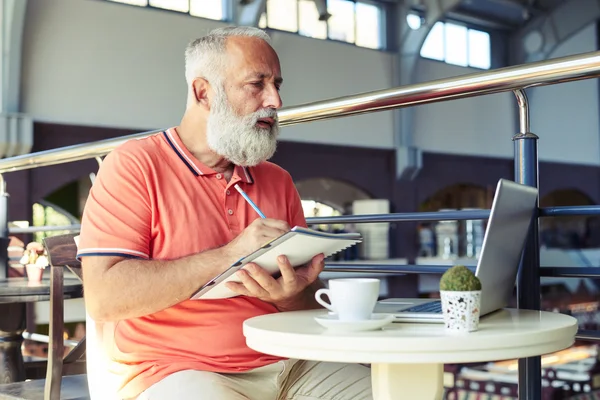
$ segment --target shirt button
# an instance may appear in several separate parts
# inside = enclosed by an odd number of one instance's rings
[[[216,177],[217,179],[221,179],[222,177],[222,175],[221,174],[217,174]]]
[[[226,195],[230,195],[230,193],[231,195],[230,190],[226,190]]]
[[[233,214],[233,210],[231,209],[229,209],[228,212],[229,215],[232,215]]]

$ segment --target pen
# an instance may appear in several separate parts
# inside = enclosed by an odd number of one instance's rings
[[[244,198],[258,214],[261,218],[266,218],[266,217],[258,207],[249,197],[239,186],[237,183],[234,187],[236,188],[236,189]]]

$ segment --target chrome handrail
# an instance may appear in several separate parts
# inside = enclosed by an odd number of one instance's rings
[[[18,227],[9,227],[9,233],[14,234],[24,234],[42,232],[67,231],[72,232],[76,232],[80,230],[80,224],[70,224],[72,225],[50,226],[40,226]]]
[[[283,109],[279,113],[280,126],[286,126],[306,122],[329,119],[444,101],[522,89],[534,86],[550,85],[570,81],[600,77],[600,51],[577,55],[472,74],[350,96],[306,104]],[[94,142],[74,145],[0,160],[0,174],[32,168],[59,164],[104,156],[127,140],[146,137],[161,131],[155,130]]]

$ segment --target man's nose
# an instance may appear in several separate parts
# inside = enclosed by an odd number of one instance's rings
[[[282,107],[282,101],[279,92],[275,86],[270,86],[268,90],[266,92],[263,106],[266,108],[278,109]]]

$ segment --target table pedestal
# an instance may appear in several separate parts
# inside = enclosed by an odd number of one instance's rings
[[[443,395],[443,364],[372,364],[371,369],[374,400],[424,399],[431,400],[441,400]]]
[[[0,303],[0,384],[25,381],[25,370],[21,347],[23,341],[22,334],[25,328],[26,316],[26,303]]]

